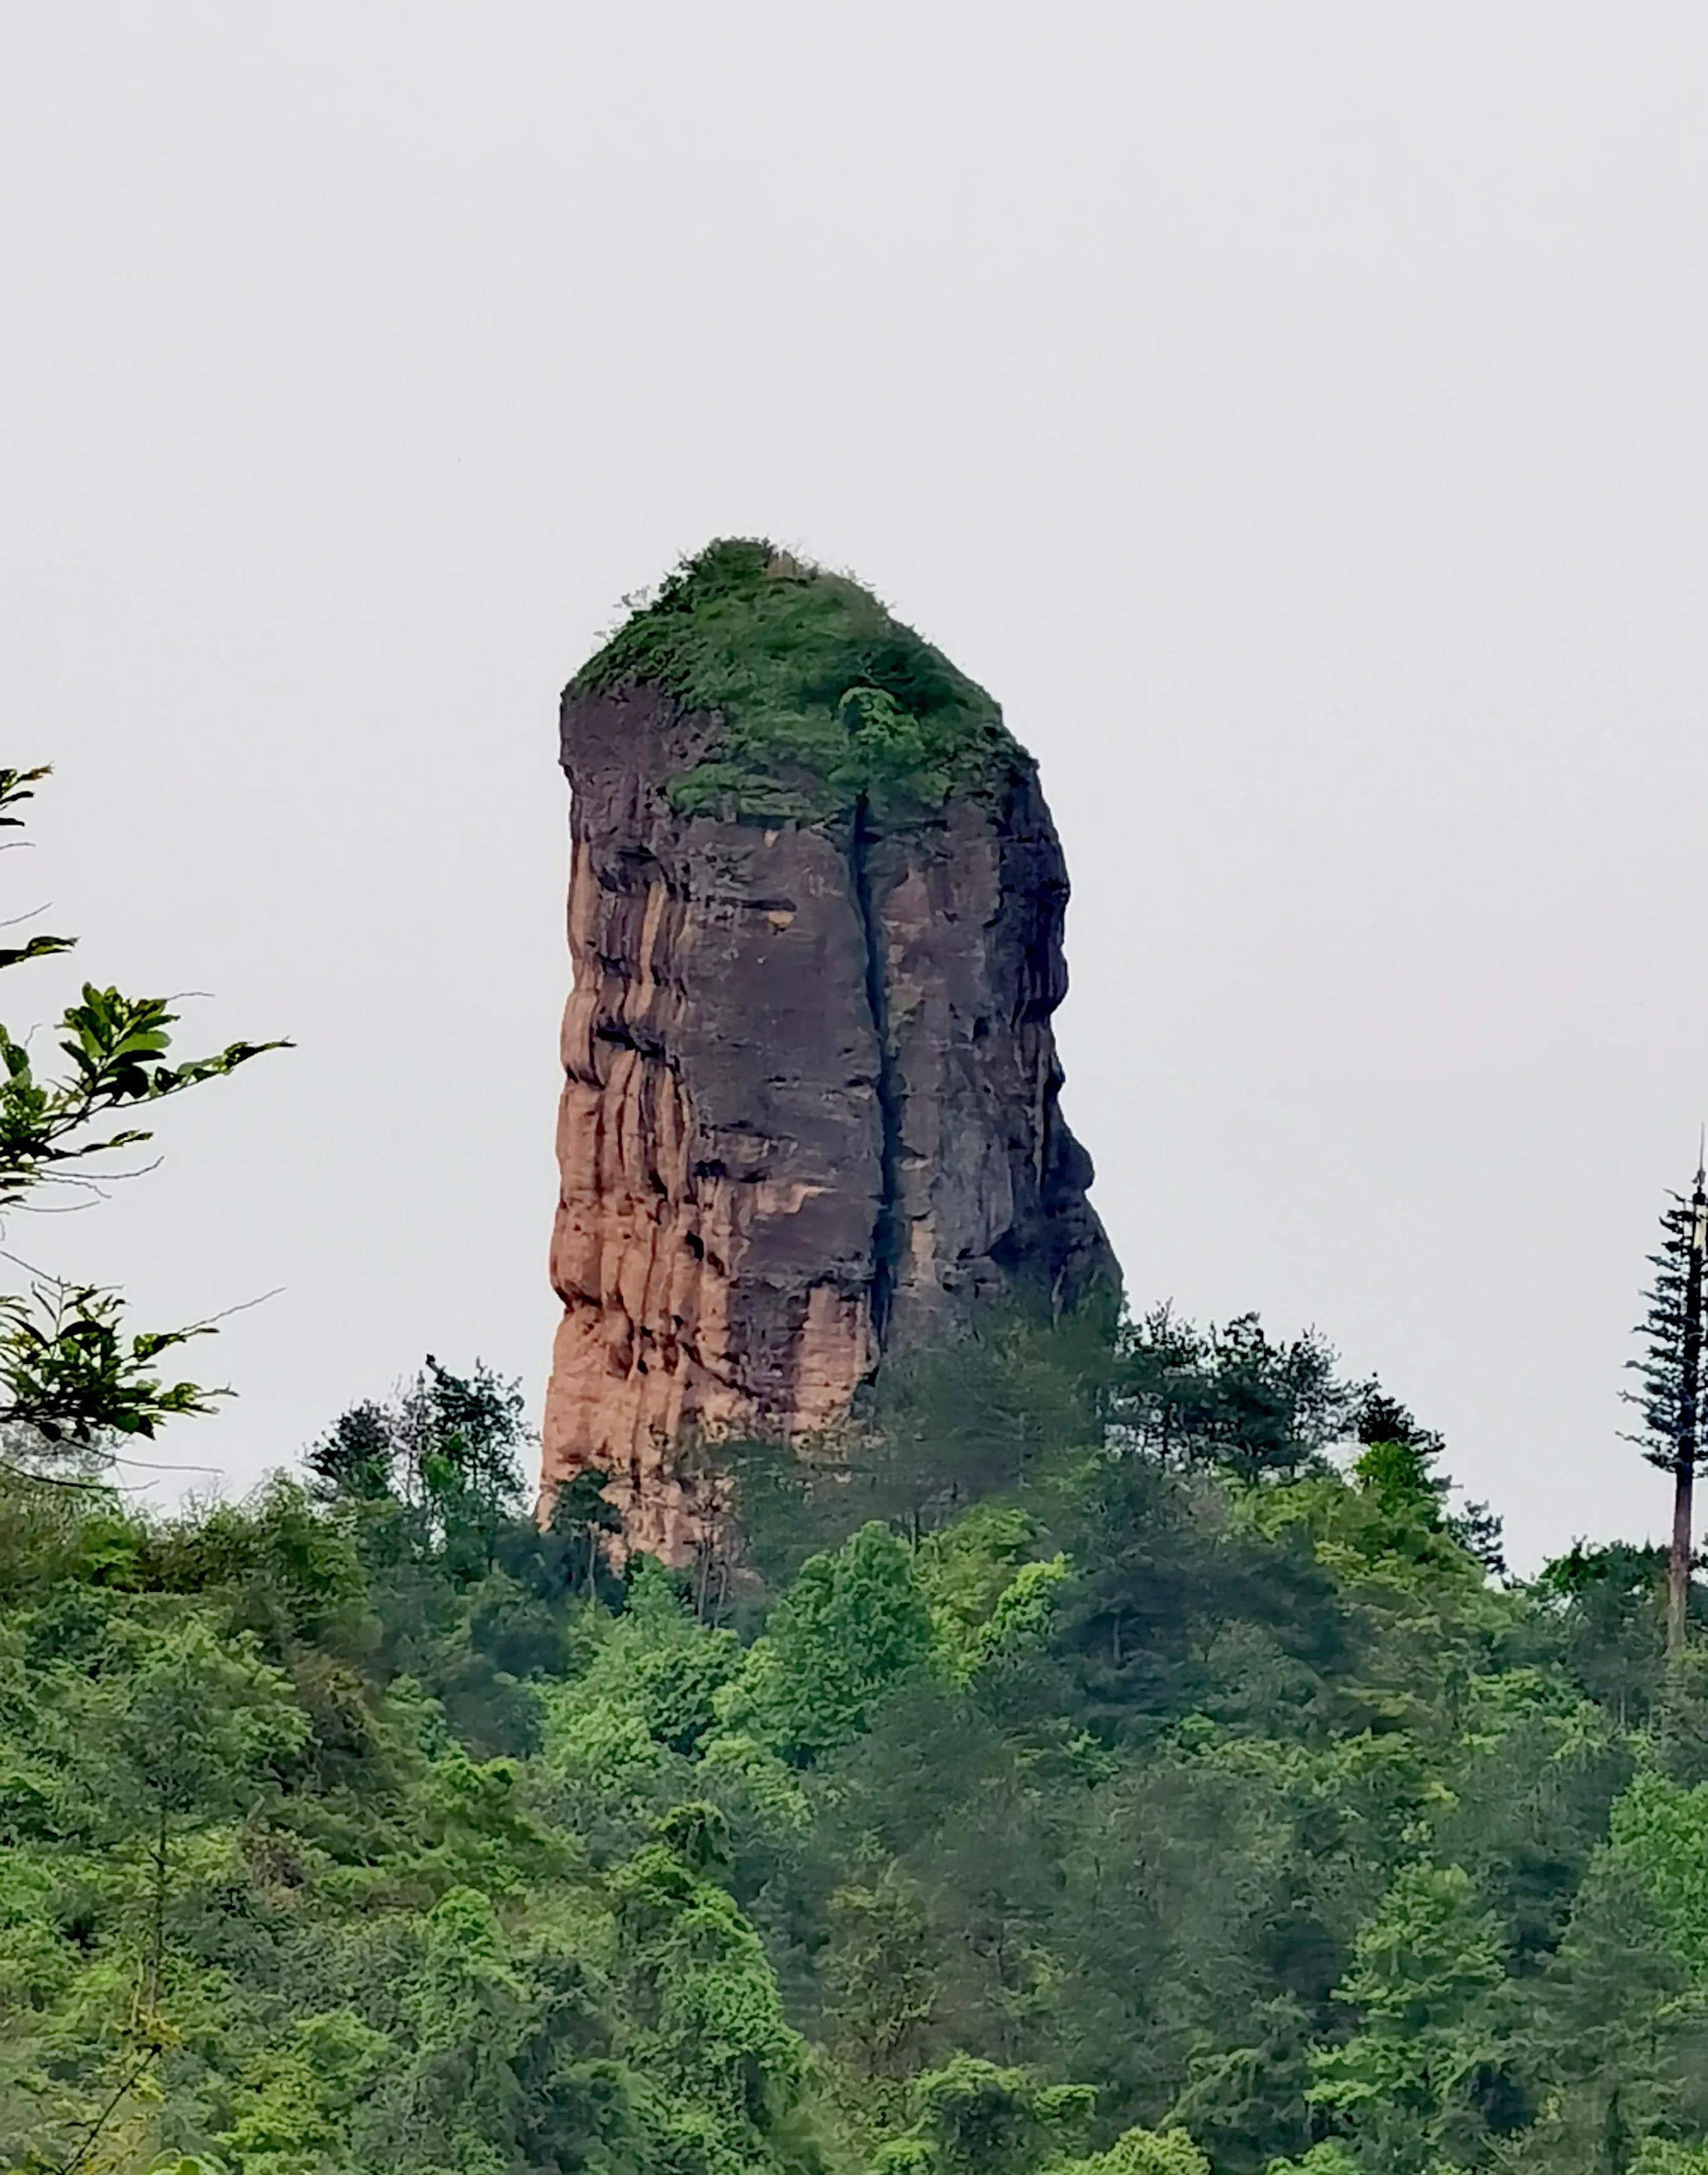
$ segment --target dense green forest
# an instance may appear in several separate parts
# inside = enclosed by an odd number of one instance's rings
[[[1375,1382],[1348,1382],[1320,1338],[1277,1343],[1251,1315],[1202,1332],[1171,1315],[1000,1315],[887,1367],[855,1426],[805,1458],[756,1444],[706,1451],[728,1513],[722,1546],[684,1569],[621,1553],[596,1475],[533,1516],[521,1393],[484,1369],[426,1364],[391,1397],[351,1409],[250,1499],[151,1513],[121,1483],[122,1450],[220,1396],[167,1370],[213,1324],[133,1331],[117,1294],[39,1274],[0,1296],[0,2167],[9,2175],[1442,2175],[1442,2170],[1708,2175],[1708,1654],[1689,1559],[1708,1190],[1666,1214],[1637,1398],[1646,1452],[1674,1478],[1674,1549],[1581,1547],[1526,1584],[1507,1578],[1492,1515],[1453,1501],[1440,1441]],[[0,1210],[125,1169],[160,1101],[228,1076],[276,1044],[177,1055],[171,1003],[88,983],[58,1021],[57,1072],[0,1028]],[[0,829],[14,829],[43,773],[0,769]],[[66,952],[72,940],[41,935],[0,949],[0,970]]]
[[[1501,1576],[1492,1521],[1451,1508],[1436,1441],[1374,1385],[1347,1385],[1318,1341],[1277,1344],[1250,1319],[1201,1335],[1163,1312],[1138,1324],[1002,1321],[898,1372],[843,1460],[800,1467],[757,1448],[727,1461],[749,1542],[738,1570],[610,1565],[596,1492],[567,1491],[545,1531],[528,1515],[520,1399],[489,1374],[428,1365],[401,1393],[352,1412],[252,1500],[149,1516],[112,1492],[14,1473],[0,1499],[0,2163],[19,2171],[221,2167],[248,2175],[519,2175],[581,2169],[611,2175],[1413,2175],[1478,2167],[1675,2175],[1708,2169],[1708,1690],[1700,1649],[1663,1661],[1664,1559],[1657,1551],[1582,1549],[1523,1586]]]

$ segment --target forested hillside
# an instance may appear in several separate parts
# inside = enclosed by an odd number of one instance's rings
[[[596,1489],[566,1490],[547,1532],[528,1516],[518,1399],[487,1374],[427,1366],[400,1394],[343,1416],[301,1464],[246,1502],[147,1516],[116,1494],[14,1474],[0,1496],[0,2165],[19,2172],[224,2168],[236,2175],[1430,2175],[1451,2168],[1682,2175],[1708,2170],[1708,1693],[1699,1648],[1664,1664],[1661,1558],[1586,1547],[1524,1587],[1499,1575],[1493,1521],[1450,1504],[1434,1440],[1375,1386],[1347,1386],[1317,1342],[1277,1346],[1250,1319],[1202,1336],[1163,1314],[1140,1325],[1003,1320],[896,1375],[843,1462],[799,1467],[758,1449],[726,1459],[748,1543],[740,1565],[610,1565]]]

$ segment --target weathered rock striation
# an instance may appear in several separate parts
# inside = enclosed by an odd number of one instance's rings
[[[589,1468],[605,1473],[630,1544],[683,1561],[713,1532],[718,1508],[684,1454],[695,1441],[740,1435],[802,1440],[837,1425],[886,1351],[944,1332],[983,1302],[1025,1291],[1062,1305],[1118,1272],[1087,1195],[1091,1163],[1061,1120],[1051,1016],[1064,994],[1065,865],[1032,762],[1007,735],[990,698],[854,585],[751,543],[717,545],[684,567],[572,683],[562,704],[562,759],[572,790],[569,936],[575,978],[565,1017],[553,1282],[564,1303],[545,1418],[544,1489]]]

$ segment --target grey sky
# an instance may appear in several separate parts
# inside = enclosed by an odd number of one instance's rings
[[[203,991],[198,1033],[291,1032],[301,1047],[182,1109],[164,1169],[94,1213],[7,1234],[36,1259],[127,1284],[141,1317],[171,1321],[284,1286],[209,1350],[242,1402],[164,1446],[245,1483],[431,1350],[543,1380],[565,845],[555,693],[628,591],[715,533],[762,533],[858,572],[996,693],[1041,763],[1073,871],[1066,1097],[1136,1299],[1321,1328],[1448,1435],[1455,1473],[1505,1511],[1521,1560],[1584,1534],[1658,1532],[1665,1485],[1615,1440],[1628,1329],[1662,1188],[1685,1179],[1708,1092],[1703,920],[1708,18],[1694,4],[931,6],[37,5],[4,8],[0,682],[13,757],[58,765],[31,857],[7,863],[14,909],[47,898],[101,979]],[[8,1017],[64,982],[8,977]]]

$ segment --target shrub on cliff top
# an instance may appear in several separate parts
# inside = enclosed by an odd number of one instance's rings
[[[643,682],[665,688],[688,706],[718,713],[722,732],[705,759],[671,784],[671,800],[681,811],[817,821],[846,813],[863,800],[892,815],[940,806],[952,790],[973,789],[993,778],[1019,753],[992,698],[853,580],[798,561],[760,540],[718,540],[681,565],[579,672],[572,691],[594,691]]]

